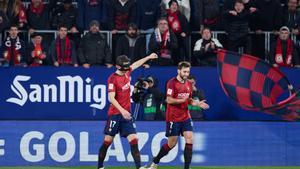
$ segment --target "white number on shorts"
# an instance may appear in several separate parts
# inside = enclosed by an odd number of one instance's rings
[[[115,124],[116,126],[116,121],[110,121],[110,128],[114,128]]]

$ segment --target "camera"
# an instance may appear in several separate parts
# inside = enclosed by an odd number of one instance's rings
[[[134,84],[135,90],[134,89],[133,93],[132,97],[134,102],[139,103],[141,103],[143,100],[146,93],[146,91],[149,87],[149,80],[146,78],[139,78],[135,84],[135,86]]]
[[[138,90],[145,90],[149,88],[149,80],[145,78],[139,78],[136,83],[135,86]]]

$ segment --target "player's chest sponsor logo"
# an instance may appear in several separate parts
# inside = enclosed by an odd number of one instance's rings
[[[178,93],[178,98],[189,98],[190,93]]]
[[[130,88],[130,82],[129,82],[123,86],[122,87],[122,91],[129,90]]]

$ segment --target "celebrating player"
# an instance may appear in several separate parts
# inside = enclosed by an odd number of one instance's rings
[[[130,60],[127,56],[123,55],[117,57],[116,62],[116,72],[111,75],[108,80],[108,95],[110,103],[111,103],[108,112],[108,119],[104,131],[105,136],[104,141],[99,151],[98,160],[98,169],[104,169],[103,164],[107,151],[107,150],[113,141],[115,135],[119,132],[122,137],[127,137],[129,144],[130,142],[131,152],[137,169],[142,169],[141,165],[140,154],[138,147],[138,142],[134,120],[131,116],[130,109],[131,105],[130,100],[130,76],[131,72],[139,67],[149,60],[158,58],[156,54],[152,52],[152,54],[144,58],[137,61],[130,65]]]
[[[193,134],[193,130],[191,117],[189,113],[188,108],[189,103],[194,106],[198,106],[204,109],[208,109],[209,105],[205,103],[205,99],[201,101],[192,99],[192,90],[193,92],[192,84],[187,79],[190,73],[190,68],[191,66],[189,62],[180,62],[178,65],[178,71],[177,69],[178,75],[174,78],[170,79],[167,84],[167,93],[166,103],[167,101],[166,120],[167,125],[166,132],[166,137],[168,137],[168,142],[162,146],[157,156],[153,158],[153,161],[149,169],[156,169],[159,162],[161,158],[168,154],[169,151],[177,144],[178,136],[183,135],[186,143],[184,151],[184,161],[185,159],[184,169],[189,169],[192,157]]]

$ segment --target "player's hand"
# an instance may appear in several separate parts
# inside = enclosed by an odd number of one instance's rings
[[[201,100],[203,101],[199,101],[198,106],[205,110],[210,108],[209,107],[209,106],[206,102],[206,100]]]
[[[86,63],[82,65],[84,66],[82,67],[86,68],[90,68],[90,64]]]
[[[159,56],[155,53],[151,53],[148,57],[147,55],[148,59],[157,59],[158,57]]]
[[[129,120],[132,118],[130,113],[126,110],[125,109],[121,111],[121,113],[124,119]]]

